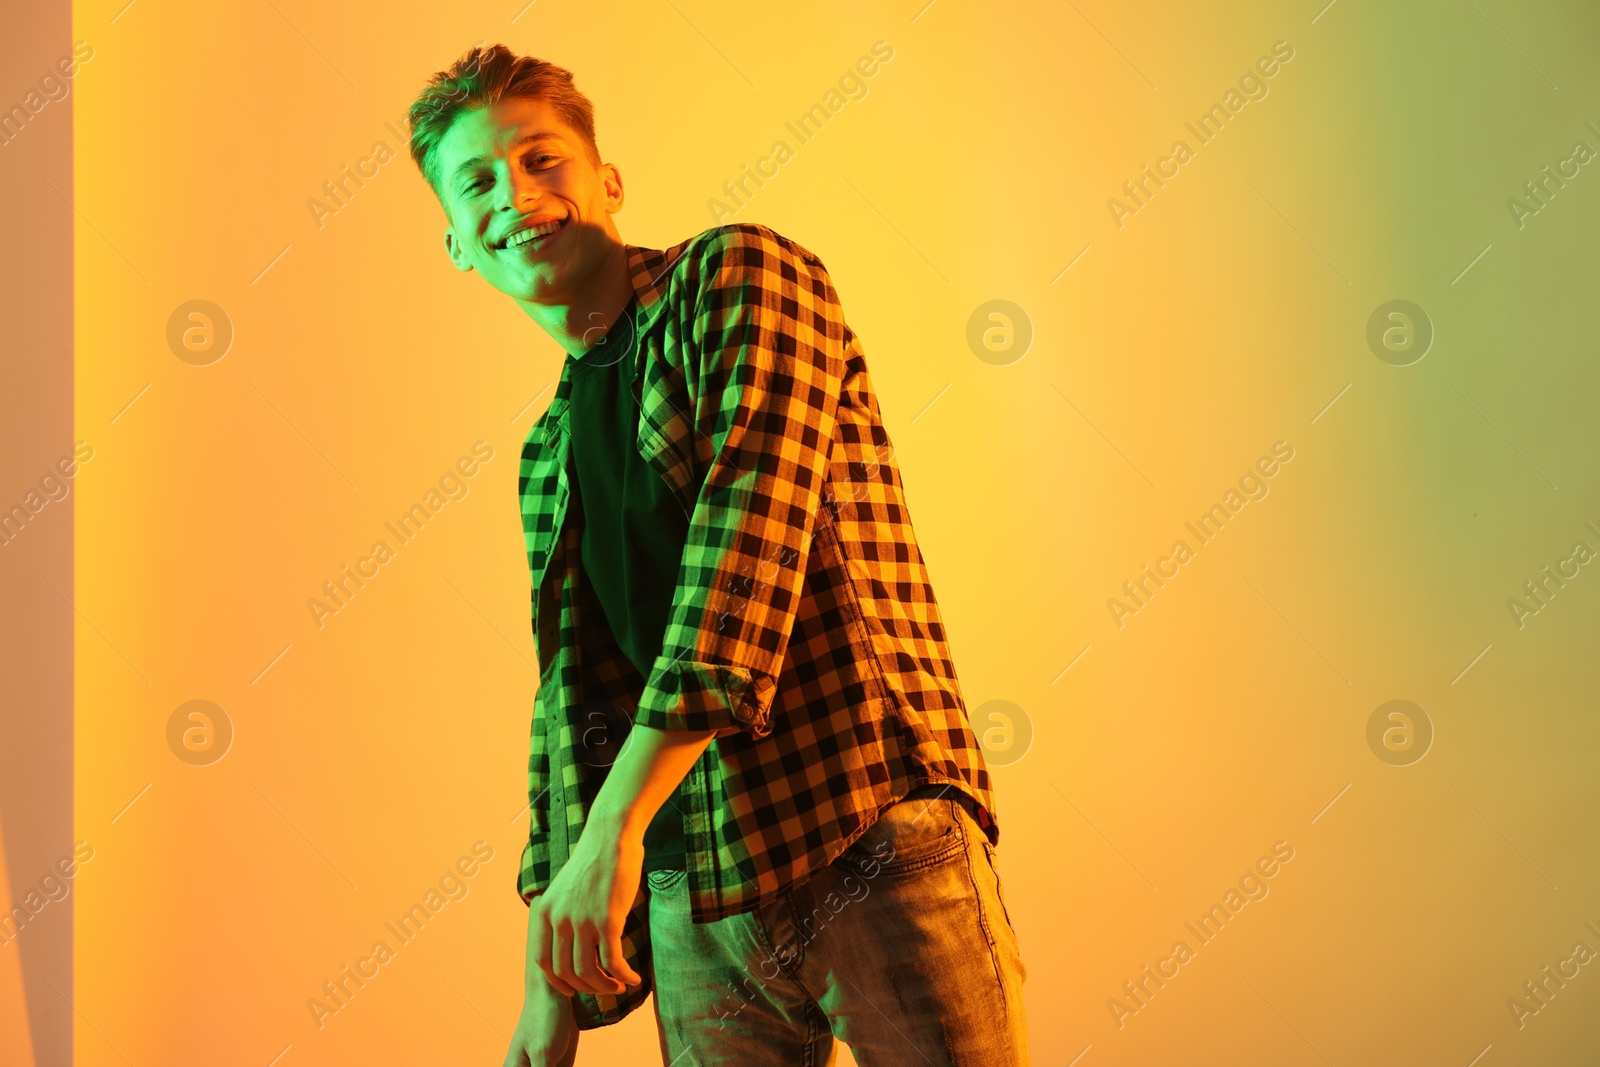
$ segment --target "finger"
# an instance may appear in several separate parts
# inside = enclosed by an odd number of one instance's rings
[[[627,985],[639,985],[643,979],[627,963],[621,944],[620,932],[613,932],[601,940],[598,946],[598,953],[601,966],[614,978]]]
[[[553,967],[544,967],[543,972],[547,984],[558,993],[567,997],[573,997],[578,991],[569,985],[558,975]]]
[[[554,933],[550,920],[548,908],[542,898],[534,902],[534,907],[540,910],[534,920],[532,936],[536,963],[543,974],[547,983],[558,992],[566,996],[571,996],[574,992],[571,987],[565,984],[556,973],[553,962],[554,946]]]
[[[574,964],[578,979],[584,983],[590,992],[616,994],[625,990],[623,984],[609,975],[601,972],[597,955],[598,931],[592,926],[586,926],[579,929],[574,948]]]
[[[552,989],[564,996],[570,997],[576,992],[558,973],[552,962],[540,962],[540,968],[546,982]]]
[[[551,954],[553,973],[557,988],[569,996],[578,991],[589,991],[575,972],[573,965],[573,930],[569,921],[562,919],[552,923],[552,950]]]

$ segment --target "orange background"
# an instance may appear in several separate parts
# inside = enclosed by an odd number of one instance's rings
[[[661,248],[714,224],[706,201],[783,138],[796,154],[732,219],[766,223],[824,258],[866,352],[977,728],[994,744],[1005,892],[1027,964],[1032,1053],[1037,1064],[1568,1064],[1600,1045],[1600,980],[1587,966],[1519,1029],[1506,1002],[1600,924],[1594,757],[1600,579],[1587,567],[1519,629],[1505,602],[1600,523],[1593,291],[1600,183],[1587,166],[1519,229],[1505,203],[1600,122],[1593,58],[1600,15],[1577,4],[1217,5],[827,3],[790,8],[715,3],[370,5],[141,3],[78,4],[73,34],[96,50],[76,79],[77,435],[96,450],[77,478],[77,835],[96,850],[75,879],[78,1063],[499,1063],[519,1008],[525,910],[515,894],[535,668],[516,484],[517,448],[548,399],[563,354],[500,294],[447,262],[441,213],[392,130],[426,77],[481,39],[566,65],[595,104],[601,152],[625,177],[624,239]],[[320,629],[305,606],[480,439],[495,453],[422,533]],[[481,839],[494,855],[412,943],[320,1028],[306,1004]],[[1107,205],[1280,40],[1294,51],[1256,99],[1119,228]],[[1280,440],[1295,452],[1253,500],[1120,629],[1107,605]],[[1280,840],[1294,849],[1269,886],[1134,1016],[1107,1006]],[[1368,317],[1392,298],[1422,305],[1437,335],[1421,362],[1392,367],[1368,349]],[[1418,704],[1436,734],[1422,761],[1395,767],[1368,748],[1368,717],[1392,698]],[[195,367],[167,346],[168,317],[194,298],[220,306],[235,335],[221,360]],[[220,706],[235,734],[221,761],[193,767],[168,747],[168,719],[191,699]],[[1000,298],[1021,307],[1034,336],[1020,359],[980,360],[965,339],[975,308]],[[881,39],[895,54],[808,145],[785,130]],[[655,1032],[647,1011],[583,1039],[582,1063],[651,1063]],[[307,202],[382,141],[395,156],[320,226]],[[1014,702],[1010,740],[981,707]]]

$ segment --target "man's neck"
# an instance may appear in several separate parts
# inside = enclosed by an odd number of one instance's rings
[[[521,303],[525,312],[570,355],[579,356],[602,340],[616,319],[627,307],[634,295],[626,245],[618,241],[605,263],[581,293],[572,294],[565,303]]]

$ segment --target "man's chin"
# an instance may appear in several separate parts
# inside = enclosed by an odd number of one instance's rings
[[[515,276],[495,278],[491,282],[495,288],[521,303],[538,303],[547,302],[555,297],[558,286],[558,279],[548,272],[518,272]]]

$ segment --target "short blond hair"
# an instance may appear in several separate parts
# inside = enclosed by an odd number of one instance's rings
[[[486,47],[480,44],[470,49],[446,70],[435,73],[410,107],[407,118],[410,129],[409,151],[416,165],[442,203],[437,153],[440,143],[459,115],[511,97],[536,97],[548,101],[562,119],[579,136],[593,166],[601,165],[595,134],[593,104],[575,86],[572,73],[558,65],[530,56],[519,56],[501,43]]]

